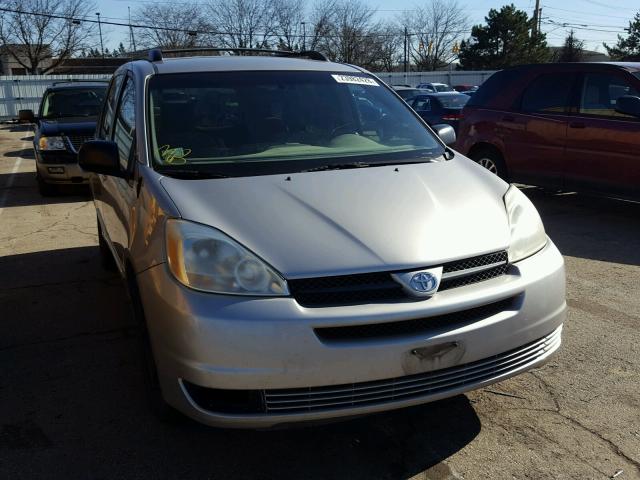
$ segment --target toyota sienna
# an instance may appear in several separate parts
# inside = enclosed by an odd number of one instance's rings
[[[164,58],[161,51],[152,51],[149,60],[135,60],[120,67],[111,81],[93,141],[84,144],[78,158],[83,169],[90,171],[102,254],[125,278],[137,317],[144,327],[148,387],[160,414],[177,410],[207,425],[254,428],[355,416],[429,402],[489,385],[541,365],[559,347],[566,306],[563,258],[545,232],[537,210],[522,192],[446,146],[454,135],[449,126],[431,128],[386,84],[358,67],[330,62],[318,53],[246,52],[206,57]]]

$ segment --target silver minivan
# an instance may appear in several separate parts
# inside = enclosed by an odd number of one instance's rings
[[[157,414],[168,415],[177,410],[207,425],[252,428],[356,416],[424,403],[482,387],[539,366],[559,347],[566,307],[564,260],[546,233],[535,207],[520,190],[447,147],[454,134],[442,127],[444,142],[387,85],[359,67],[331,62],[316,52],[228,55],[169,59],[152,50],[149,60],[132,61],[119,68],[111,82],[93,141],[85,143],[79,154],[80,165],[90,173],[104,263],[114,264],[125,279],[136,316],[144,330],[147,385]]]

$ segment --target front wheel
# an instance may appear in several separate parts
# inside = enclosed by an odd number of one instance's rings
[[[482,149],[472,154],[471,158],[487,170],[503,179],[507,180],[507,170],[502,156],[496,151],[489,149]]]
[[[132,277],[133,273],[128,270],[126,279],[132,308],[132,312],[139,331],[139,346],[141,355],[144,384],[150,408],[154,415],[162,422],[172,423],[180,418],[177,411],[165,401],[162,393],[152,346],[142,303],[136,280]]]

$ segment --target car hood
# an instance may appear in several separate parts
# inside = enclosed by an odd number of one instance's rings
[[[49,119],[41,119],[39,122],[39,129],[41,133],[48,136],[61,135],[93,135],[95,131],[97,122],[95,117],[87,119],[86,117],[67,117],[69,118]]]
[[[419,268],[508,248],[510,234],[503,199],[507,184],[474,163],[458,154],[453,160],[431,163],[303,173],[223,179],[187,180],[164,177],[161,182],[183,218],[218,228],[257,254],[288,278]]]

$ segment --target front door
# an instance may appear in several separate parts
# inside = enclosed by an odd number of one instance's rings
[[[104,211],[104,220],[106,229],[119,261],[121,268],[124,264],[124,258],[125,252],[129,245],[129,228],[131,213],[131,208],[136,198],[134,182],[131,178],[121,178],[113,176],[103,176],[101,180]],[[135,86],[132,77],[126,77],[116,112],[111,134],[111,138],[118,146],[120,166],[120,170],[132,173],[135,162]]]

